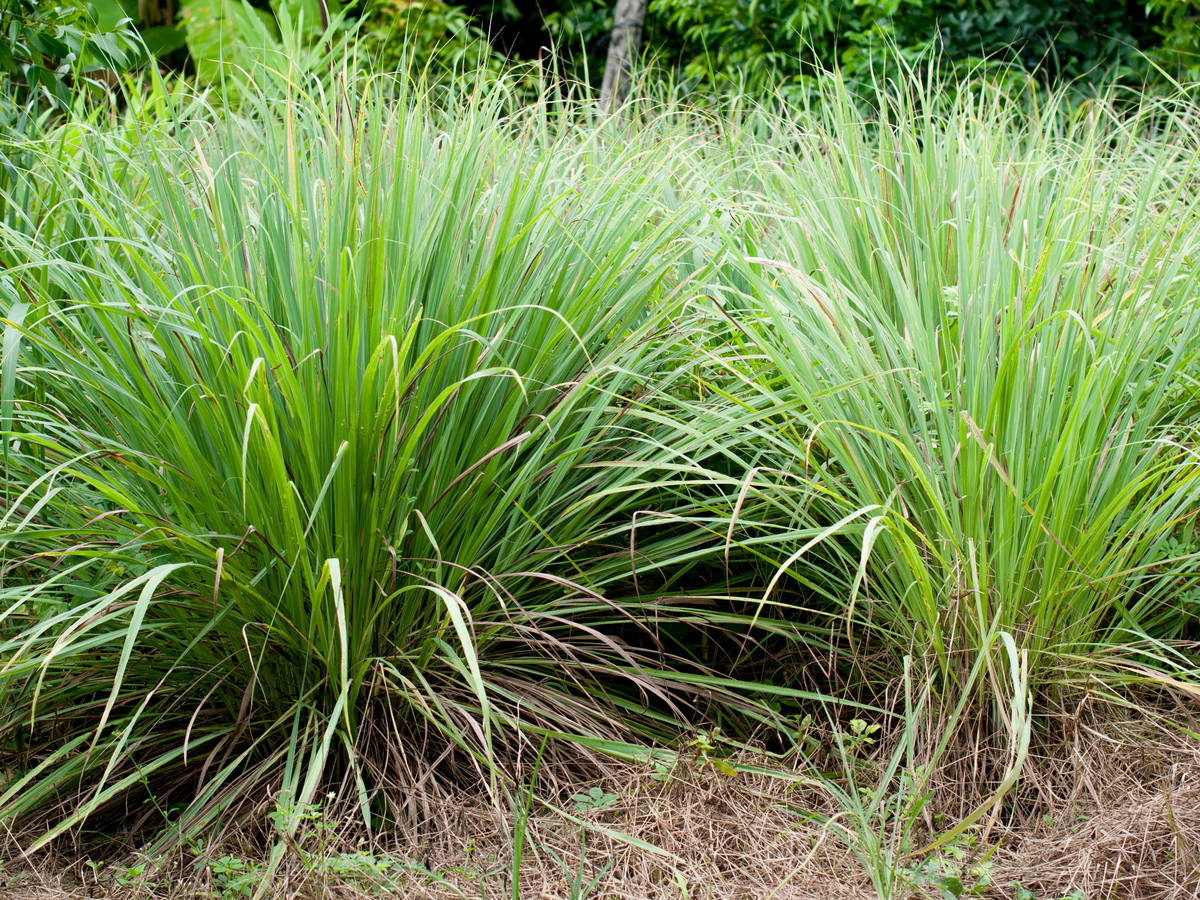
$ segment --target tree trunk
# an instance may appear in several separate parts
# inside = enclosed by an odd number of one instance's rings
[[[649,0],[617,0],[612,31],[603,78],[600,97],[600,108],[606,114],[611,114],[623,104],[628,96],[632,77],[632,63],[640,47],[645,16]]]

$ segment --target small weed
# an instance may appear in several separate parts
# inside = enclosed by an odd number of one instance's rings
[[[591,787],[587,791],[575,794],[570,798],[577,812],[599,811],[611,808],[618,799],[617,795],[609,793],[598,787]]]
[[[140,863],[117,869],[115,879],[116,883],[123,886],[131,886],[140,885],[144,879],[146,868],[145,863]]]
[[[842,736],[841,744],[847,754],[853,756],[857,755],[866,748],[875,743],[875,735],[880,729],[880,725],[876,723],[869,723],[862,719],[856,718],[850,721],[850,734]]]
[[[207,869],[210,873],[213,896],[222,900],[252,896],[259,885],[263,864],[259,862],[232,855],[224,855],[218,858],[197,860],[195,866],[198,870]]]
[[[993,886],[993,865],[991,858],[994,848],[989,849],[980,856],[976,834],[965,834],[943,848],[940,853],[925,860],[911,870],[909,874],[909,883],[914,886],[929,886],[939,890],[944,900],[956,900],[961,897],[981,896]]]
[[[314,861],[313,868],[318,869],[323,873],[338,876],[344,879],[361,880],[372,882],[386,881],[389,872],[397,867],[397,861],[389,857],[375,854],[367,850],[360,848],[355,850],[331,855],[326,858]]]
[[[669,783],[673,777],[672,773],[673,765],[662,760],[656,759],[652,762],[653,773],[649,776],[652,780],[664,783]]]
[[[709,765],[723,775],[734,777],[738,774],[736,769],[723,758],[716,755],[717,750],[724,740],[719,727],[714,727],[711,731],[699,730],[694,738],[685,743],[685,747],[692,753],[697,769],[702,769]]]
[[[1008,885],[1009,888],[1015,889],[1014,900],[1039,900],[1038,896],[1033,892],[1017,883],[1013,882]],[[1056,898],[1052,900],[1085,900],[1084,896],[1081,890],[1077,889],[1066,895]],[[1051,898],[1045,898],[1045,900],[1051,900]]]

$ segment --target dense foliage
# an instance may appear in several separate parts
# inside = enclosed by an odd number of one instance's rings
[[[1200,389],[1200,200],[1193,152],[1200,118],[1188,101],[1151,101],[1131,116],[1094,102],[1082,115],[1061,96],[1020,110],[987,92],[905,90],[875,96],[879,116],[863,122],[843,82],[832,80],[812,110],[731,112],[717,123],[675,106],[595,125],[588,106],[548,93],[526,108],[501,89],[451,100],[378,78],[359,90],[344,69],[331,79],[248,84],[235,111],[180,92],[112,110],[103,128],[75,121],[26,140],[5,189],[0,249],[0,467],[0,818],[39,846],[72,829],[107,829],[144,803],[135,826],[164,845],[270,810],[276,829],[294,830],[318,795],[376,829],[419,818],[420,797],[483,782],[502,794],[519,761],[541,751],[545,771],[568,773],[598,755],[650,757],[701,720],[805,754],[804,736],[786,723],[848,702],[880,724],[908,716],[908,780],[927,777],[952,731],[980,753],[973,790],[996,801],[1018,777],[1032,726],[1068,689],[1112,692],[1133,681],[1174,687],[1196,679]]]
[[[814,72],[838,66],[852,80],[870,80],[896,55],[911,60],[940,54],[948,64],[969,67],[983,60],[1038,74],[1044,81],[1078,80],[1094,83],[1121,78],[1137,83],[1162,77],[1155,67],[1178,77],[1196,73],[1200,59],[1196,53],[1200,25],[1193,4],[1170,2],[1143,4],[1122,0],[1054,2],[1050,0],[997,0],[987,3],[940,0],[907,3],[896,0],[807,0],[798,3],[776,0],[651,0],[646,31],[648,53],[692,81],[727,88],[732,84],[756,91],[781,87],[803,95]],[[599,0],[565,0],[545,17],[552,36],[578,63],[577,49],[584,48],[593,71],[599,66],[611,21],[610,4]]]
[[[60,3],[48,3],[43,0],[5,0],[0,9],[0,123],[25,128],[27,121],[47,109],[62,111],[70,107],[78,85],[97,82],[113,70],[122,71],[141,62],[144,58],[141,45],[121,20],[112,21],[103,16],[101,9],[64,0]]]
[[[1200,175],[1196,167],[1200,26],[1192,2],[652,0],[647,21],[648,76],[627,115],[598,118],[584,79],[597,82],[612,15],[608,0],[469,4],[438,0],[0,0],[0,824],[27,849],[120,826],[161,852],[228,824],[250,822],[281,851],[318,804],[370,831],[420,822],[426,805],[468,784],[512,803],[532,759],[552,784],[608,758],[716,761],[713,726],[800,763],[858,824],[833,829],[870,858],[874,830],[916,823],[949,746],[970,748],[972,813],[945,828],[946,841],[1009,795],[1053,709],[1070,693],[1192,692],[1200,675]],[[860,791],[840,720],[854,716],[850,742],[886,728],[901,746],[871,791]],[[823,717],[833,738],[819,766],[806,727]],[[881,897],[899,882],[891,862],[876,869]],[[505,54],[532,60],[556,42],[547,65],[510,66]]]
[[[565,73],[598,84],[613,16],[610,0],[562,0],[554,3],[363,0],[348,3],[337,0],[102,0],[84,5],[67,0],[10,0],[3,13],[7,40],[0,67],[23,83],[23,97],[40,90],[61,106],[69,100],[68,85],[91,71],[123,71],[142,62],[141,45],[162,64],[196,73],[207,83],[223,82],[227,100],[237,92],[228,82],[265,77],[275,70],[329,71],[333,61],[353,56],[362,71],[418,70],[432,80],[499,78],[502,58],[542,59],[552,50]],[[883,75],[896,76],[895,63],[924,64],[937,57],[941,69],[978,70],[981,65],[1018,74],[1032,73],[1044,84],[1072,83],[1085,92],[1111,82],[1167,84],[1200,77],[1200,16],[1188,0],[1104,1],[996,0],[984,4],[957,0],[802,0],[650,0],[643,51],[663,73],[692,86],[809,96],[816,73],[837,66],[852,83],[868,84]]]

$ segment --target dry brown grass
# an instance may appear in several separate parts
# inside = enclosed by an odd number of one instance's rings
[[[1076,891],[1082,898],[1129,898],[1133,900],[1192,900],[1200,896],[1200,742],[1185,732],[1135,713],[1121,719],[1110,706],[1097,713],[1077,708],[1070,717],[1063,746],[1034,763],[1040,802],[1026,805],[1037,810],[1037,818],[1006,835],[997,854],[999,867],[1039,898],[1059,898]],[[1195,711],[1180,710],[1173,718],[1178,722],[1193,719]],[[1195,721],[1188,722],[1194,735]]]
[[[624,900],[686,897],[743,898],[872,898],[866,875],[818,822],[780,811],[785,804],[818,805],[820,796],[774,777],[744,774],[732,779],[708,769],[680,766],[667,777],[644,768],[619,768],[591,786],[616,799],[602,809],[583,809],[564,803],[575,822],[549,810],[529,817],[521,875],[521,896],[530,900],[572,897],[571,884],[578,876],[584,885],[600,877],[592,896]],[[368,879],[328,877],[306,870],[296,853],[288,859],[274,897],[352,897],[398,896],[436,900],[455,897],[511,897],[512,819],[473,797],[457,803],[443,805],[421,843],[372,848],[372,857],[399,857],[420,866],[420,870],[388,872],[389,878],[372,885]],[[149,897],[184,898],[215,896],[212,874],[181,859],[174,874],[140,890],[112,882],[97,884],[86,866],[61,862],[26,871],[24,884],[6,896],[15,900]],[[339,852],[352,852],[354,843],[336,840]],[[306,842],[309,853],[317,850],[312,835]],[[654,845],[654,853],[638,843]]]
[[[577,872],[581,885],[597,882],[589,897],[615,900],[723,898],[799,899],[876,897],[862,864],[821,823],[821,817],[838,815],[827,793],[797,772],[727,776],[694,764],[678,766],[668,777],[642,767],[615,768],[599,781],[578,786],[612,796],[600,809],[581,809],[566,796],[561,803],[579,822],[544,809],[528,820],[519,894],[530,900],[570,900]],[[1017,898],[1021,887],[1038,900],[1056,900],[1073,894],[1087,900],[1178,900],[1200,897],[1200,741],[1138,714],[1121,719],[1110,707],[1096,714],[1081,708],[1062,718],[1061,739],[1031,759],[1024,785],[1005,810],[1008,820],[974,832],[973,850],[955,863],[965,874],[974,859],[984,858],[989,884],[968,875],[963,881],[971,896]],[[272,896],[294,898],[410,897],[431,900],[512,896],[513,819],[478,798],[465,796],[430,810],[419,840],[385,846],[377,843],[361,858],[394,861],[384,879],[306,868],[300,854],[352,862],[365,845],[348,835],[311,832],[287,858]],[[184,857],[166,864],[162,875],[146,886],[119,885],[111,868],[98,877],[81,861],[42,859],[32,869],[18,858],[9,862],[5,900],[105,900],[231,897],[211,870]],[[262,858],[263,850],[244,843],[222,851],[248,859]],[[941,897],[934,887],[915,888],[912,896]]]

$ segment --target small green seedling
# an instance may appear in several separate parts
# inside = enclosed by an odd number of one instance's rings
[[[611,808],[616,802],[618,798],[616,794],[608,793],[598,787],[591,787],[587,791],[575,794],[570,798],[578,812],[599,811]]]
[[[864,719],[855,718],[850,721],[850,734],[843,736],[842,741],[845,751],[849,755],[854,755],[861,749],[869,746],[875,742],[875,735],[880,729],[880,725],[876,723],[867,723]]]
[[[714,727],[711,733],[703,730],[697,731],[696,736],[685,745],[691,752],[699,770],[709,765],[718,772],[729,777],[734,777],[738,774],[736,769],[726,760],[715,755],[719,744],[723,740],[719,727]]]
[[[124,868],[119,869],[115,879],[118,884],[124,886],[134,886],[142,884],[146,869],[145,864],[135,864]]]
[[[211,874],[213,891],[216,897],[224,898],[252,897],[259,884],[262,867],[260,863],[246,860],[236,856],[227,855],[204,862]]]

